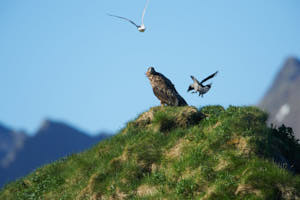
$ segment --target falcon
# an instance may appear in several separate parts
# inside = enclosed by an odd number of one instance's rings
[[[160,100],[161,104],[161,106],[167,105],[172,106],[185,106],[187,105],[186,101],[182,98],[176,90],[175,87],[171,81],[162,74],[158,72],[155,71],[154,67],[149,67],[146,73],[146,75],[148,78],[152,87],[154,93],[156,97]]]
[[[191,93],[195,93],[199,92],[199,96],[203,97],[204,94],[208,92],[211,88],[212,83],[205,85],[203,85],[203,83],[217,75],[218,71],[216,71],[216,72],[207,77],[200,82],[193,76],[191,76],[191,79],[194,81],[193,84],[190,85],[187,91],[190,92],[188,91],[195,90]]]
[[[134,25],[138,30],[140,32],[145,32],[146,28],[144,24],[144,17],[149,1],[150,0],[147,0],[146,3],[146,4],[143,11],[141,19],[141,25],[137,25],[136,23],[131,20],[127,18],[115,15],[109,14],[107,15],[114,17],[122,19],[127,21]]]

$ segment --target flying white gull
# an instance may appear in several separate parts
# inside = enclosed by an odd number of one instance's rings
[[[118,16],[117,15],[107,14],[110,16],[115,17],[126,20],[127,21],[131,23],[137,27],[138,31],[143,32],[147,29],[146,28],[144,24],[144,17],[149,1],[150,0],[147,0],[142,14],[141,25],[137,25],[136,23],[131,20],[124,17]]]
[[[217,70],[216,72],[207,77],[200,82],[193,76],[191,76],[192,80],[194,81],[193,84],[190,85],[187,91],[189,92],[189,91],[193,90],[195,91],[191,93],[195,93],[199,92],[199,96],[201,95],[203,98],[203,95],[209,91],[211,87],[212,84],[211,83],[206,85],[203,85],[203,83],[212,78],[219,72]]]

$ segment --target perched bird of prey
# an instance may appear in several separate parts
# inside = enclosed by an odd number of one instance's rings
[[[161,104],[161,106],[167,105],[172,106],[186,106],[187,104],[185,100],[179,95],[171,81],[162,74],[155,71],[154,67],[149,67],[146,73],[146,75],[150,81],[150,83],[153,89],[153,91],[156,97],[160,100]]]
[[[211,87],[212,83],[205,85],[203,85],[203,83],[212,78],[219,72],[217,70],[216,72],[207,77],[200,82],[193,76],[191,76],[192,80],[194,81],[193,84],[190,85],[187,91],[189,92],[189,91],[193,90],[195,91],[191,93],[195,93],[199,92],[199,96],[201,95],[203,98],[203,95],[209,91]]]
[[[143,11],[141,21],[141,25],[137,25],[136,23],[131,20],[124,17],[119,16],[110,14],[107,14],[110,16],[119,18],[125,20],[129,22],[137,27],[138,31],[143,32],[147,29],[146,28],[144,24],[144,17],[149,1],[150,0],[147,0],[146,3],[146,4]]]

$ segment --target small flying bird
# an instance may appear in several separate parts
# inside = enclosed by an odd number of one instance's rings
[[[212,78],[219,72],[217,70],[216,72],[207,77],[200,82],[193,76],[191,76],[192,80],[194,81],[193,84],[190,85],[187,91],[189,92],[189,91],[193,90],[195,91],[191,93],[195,93],[199,92],[199,97],[201,94],[201,97],[210,90],[212,83],[205,85],[203,85],[203,83]]]
[[[146,28],[144,24],[144,17],[149,1],[150,0],[147,0],[142,14],[141,25],[137,25],[136,23],[131,20],[124,17],[119,16],[110,14],[107,14],[110,16],[119,18],[125,20],[129,22],[135,26],[136,26],[139,32],[143,32],[147,29]]]

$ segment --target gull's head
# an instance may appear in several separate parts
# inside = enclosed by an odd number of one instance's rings
[[[155,67],[149,67],[146,73],[146,76],[149,76],[155,74],[156,72],[154,68]]]
[[[142,24],[142,25],[138,27],[138,31],[143,32],[147,29],[146,28],[144,24]]]

